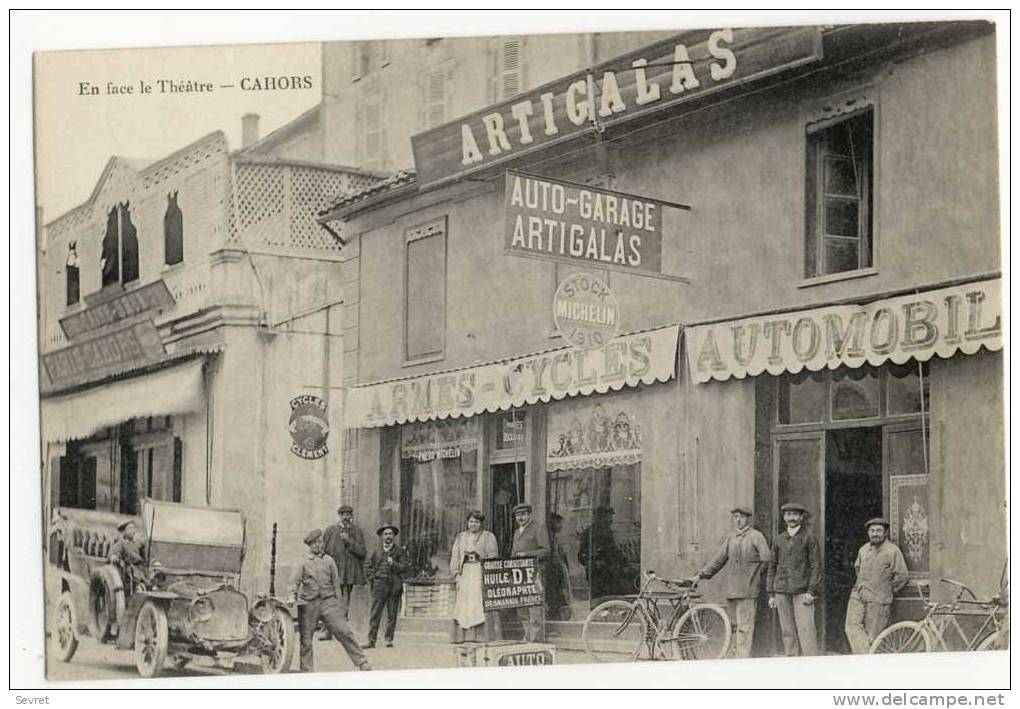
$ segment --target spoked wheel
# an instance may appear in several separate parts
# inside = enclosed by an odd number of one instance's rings
[[[60,597],[55,614],[55,634],[57,645],[57,658],[63,662],[69,661],[75,653],[78,646],[78,637],[72,597],[69,592],[63,592]]]
[[[162,608],[151,601],[147,601],[142,607],[139,613],[136,627],[134,648],[137,668],[139,673],[142,677],[149,678],[157,676],[162,670],[167,657],[168,637],[168,626],[166,614]]]
[[[731,634],[731,625],[726,612],[721,608],[712,604],[699,604],[691,607],[679,618],[672,630],[669,657],[678,660],[705,659],[719,659],[725,656],[729,649]]]
[[[600,604],[589,613],[582,630],[582,641],[587,652],[599,662],[624,662],[636,660],[644,648],[655,645],[654,638],[649,638],[649,630],[644,616],[632,603],[619,600],[612,600]]]
[[[293,657],[295,641],[294,624],[289,614],[281,608],[276,608],[271,617],[262,627],[262,632],[265,642],[261,658],[262,669],[264,673],[271,674],[281,673],[289,669]]]
[[[891,626],[882,631],[874,640],[869,651],[872,654],[910,653],[931,652],[934,647],[934,642],[929,632],[919,623],[912,621],[902,621]]]

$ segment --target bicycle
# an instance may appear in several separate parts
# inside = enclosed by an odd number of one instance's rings
[[[696,584],[686,579],[666,579],[658,577],[653,571],[646,571],[646,580],[636,595],[606,601],[595,607],[586,618],[582,631],[582,640],[586,651],[600,662],[636,661],[644,654],[652,660],[720,659],[729,649],[731,634],[730,621],[724,609],[712,603],[697,603]],[[667,590],[651,590],[654,581],[664,585]],[[659,609],[662,601],[668,602],[669,608]]]
[[[981,651],[993,649],[998,638],[1005,604],[998,596],[985,600],[978,599],[971,589],[964,584],[951,579],[941,578],[941,582],[957,587],[956,596],[948,603],[925,602],[926,616],[919,621],[901,621],[883,630],[874,640],[869,651],[873,654],[945,651]],[[960,622],[960,618],[982,619],[976,631],[969,633]],[[948,643],[950,629],[962,641],[963,647],[950,647]],[[925,594],[919,590],[923,599]]]

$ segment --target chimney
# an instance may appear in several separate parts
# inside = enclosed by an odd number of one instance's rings
[[[259,114],[253,113],[247,113],[242,118],[242,149],[248,148],[259,140]]]

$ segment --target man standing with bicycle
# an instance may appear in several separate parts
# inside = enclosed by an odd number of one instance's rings
[[[785,654],[789,656],[808,656],[817,654],[817,644],[814,613],[816,598],[820,592],[822,578],[821,557],[818,542],[803,525],[806,509],[798,503],[788,501],[780,508],[787,529],[773,541],[772,556],[768,569],[767,589],[769,596],[769,606],[778,611]]]
[[[726,566],[727,570],[725,579],[727,599],[735,627],[734,657],[749,658],[751,654],[756,615],[757,600],[759,596],[764,568],[771,559],[771,552],[764,536],[750,524],[753,514],[749,507],[737,506],[730,511],[736,528],[728,536],[717,553],[699,573],[689,580],[695,585],[700,579],[710,579]]]
[[[869,541],[860,548],[855,564],[857,579],[851,593],[846,612],[845,633],[854,654],[867,654],[871,644],[888,623],[894,594],[908,582],[909,575],[905,560],[900,548],[887,539],[889,523],[885,518],[874,518],[865,523]]]

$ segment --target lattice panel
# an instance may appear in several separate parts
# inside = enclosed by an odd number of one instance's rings
[[[317,214],[344,193],[349,180],[346,174],[331,171],[306,168],[291,168],[291,194],[292,198],[290,246],[298,248],[307,248],[338,251],[340,246],[316,221]]]
[[[285,203],[285,168],[268,165],[238,165],[236,172],[236,187],[237,191],[235,223],[237,231],[245,231],[270,217],[282,213]]]
[[[227,153],[227,142],[221,133],[216,133],[212,137],[183,154],[170,157],[146,168],[141,175],[144,187],[148,189],[167,181],[173,179],[212,158]]]

